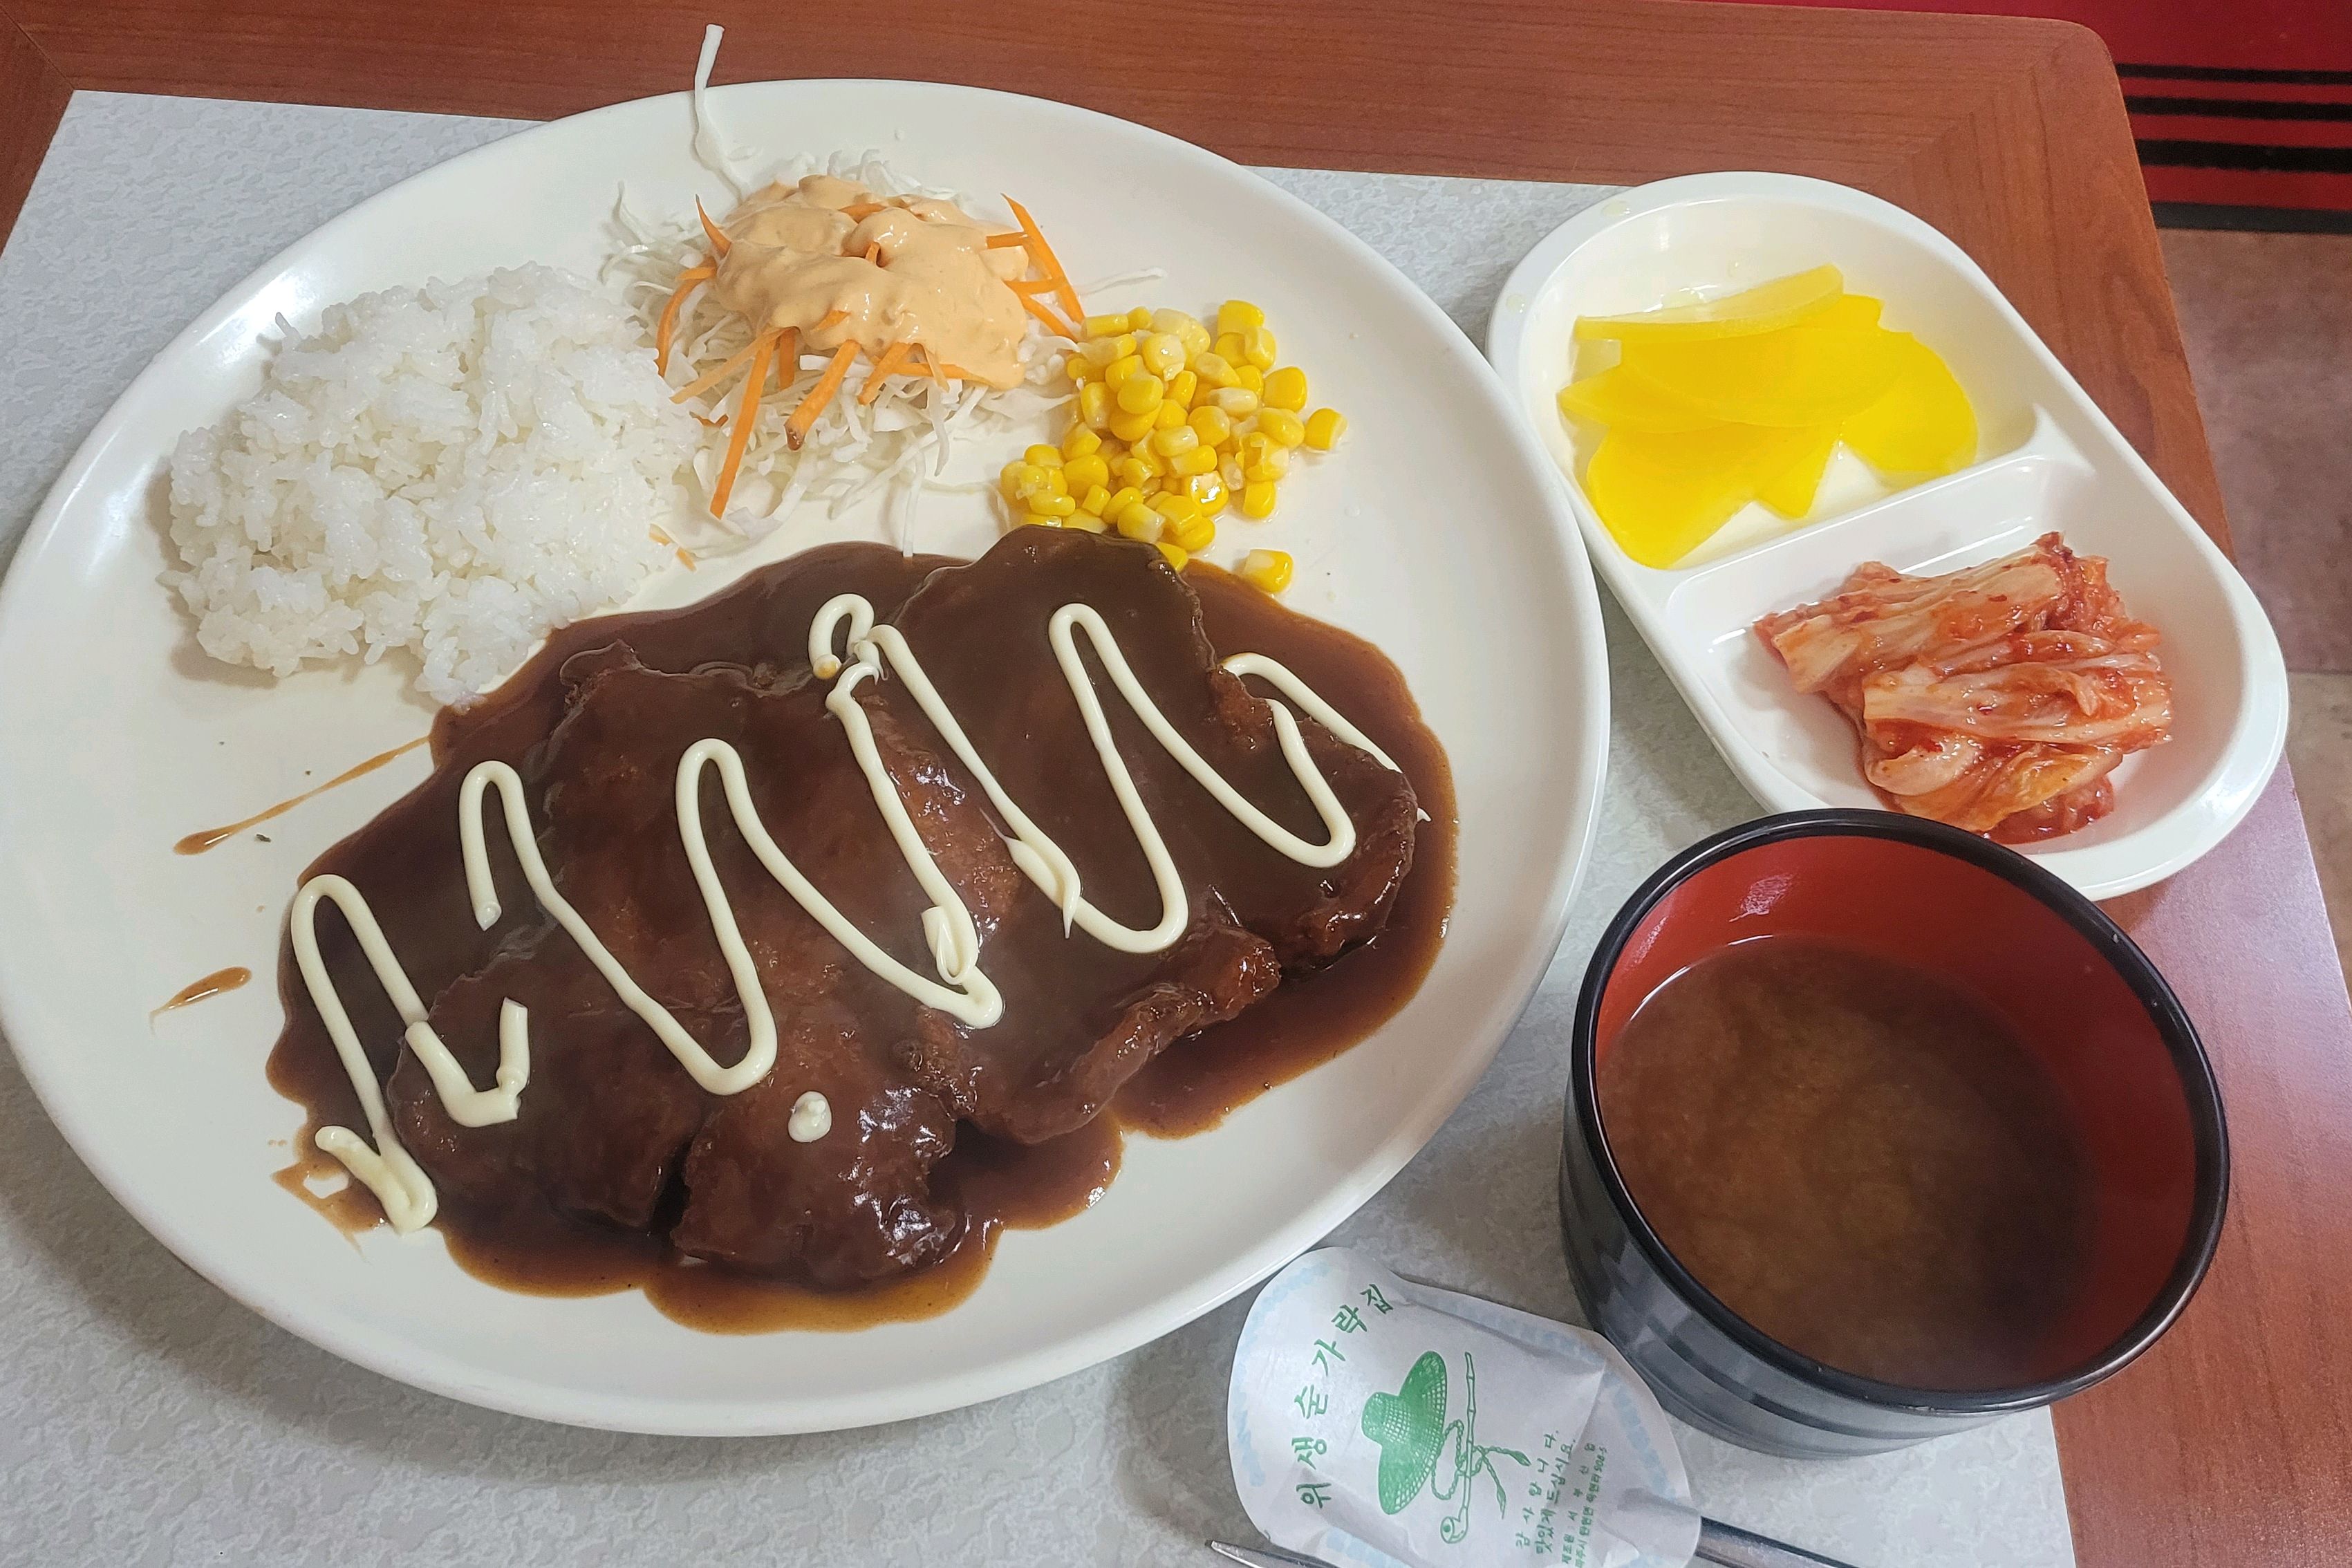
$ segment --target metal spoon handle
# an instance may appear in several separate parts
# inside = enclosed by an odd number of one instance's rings
[[[1726,1568],[1850,1568],[1850,1565],[1709,1519],[1702,1521],[1695,1560]]]

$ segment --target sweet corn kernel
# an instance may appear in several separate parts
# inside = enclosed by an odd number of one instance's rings
[[[1157,481],[1157,494],[1176,495],[1188,493],[1188,476],[1171,471]]]
[[[1213,405],[1191,410],[1188,421],[1202,444],[1213,447],[1222,445],[1231,437],[1232,421],[1223,410]]]
[[[1096,482],[1089,485],[1077,502],[1077,510],[1092,514],[1099,518],[1105,513],[1112,493],[1103,482]]]
[[[1294,561],[1288,552],[1276,550],[1251,550],[1244,560],[1237,574],[1244,581],[1268,595],[1278,595],[1286,589],[1294,575]]]
[[[1156,430],[1151,437],[1151,444],[1155,451],[1165,457],[1172,458],[1199,448],[1202,444],[1200,434],[1188,423]]]
[[[1185,569],[1189,561],[1189,552],[1165,540],[1155,541],[1158,549],[1172,568],[1181,573]]]
[[[1143,367],[1139,355],[1129,353],[1111,362],[1105,369],[1103,379],[1116,391],[1126,382],[1142,373]]]
[[[1078,391],[1077,406],[1079,417],[1087,427],[1098,430],[1107,425],[1111,406],[1110,389],[1102,381],[1088,381]]]
[[[1022,460],[1015,460],[1005,464],[1000,474],[1000,490],[1007,500],[1016,500],[1026,493],[1030,485],[1043,481],[1034,465]]]
[[[1066,434],[1059,449],[1065,461],[1097,453],[1102,447],[1101,437],[1083,424],[1075,424]]]
[[[1246,479],[1250,481],[1278,481],[1286,474],[1290,454],[1270,436],[1258,431],[1244,437],[1239,449],[1242,466]]]
[[[1083,384],[1092,377],[1097,368],[1089,363],[1081,354],[1072,353],[1066,356],[1062,368],[1064,372],[1074,384]]]
[[[1276,508],[1277,486],[1274,480],[1248,481],[1240,491],[1240,510],[1245,517],[1255,520],[1262,520],[1272,515]]]
[[[1220,331],[1212,343],[1213,351],[1236,366],[1246,362],[1244,342],[1241,333],[1233,331]]]
[[[1189,321],[1174,330],[1184,348],[1188,361],[1198,353],[1208,351],[1213,347],[1213,337],[1208,328],[1196,321]]]
[[[1221,305],[1217,313],[1215,329],[1218,333],[1241,333],[1252,327],[1264,326],[1265,320],[1265,312],[1253,303],[1239,300],[1229,300]]]
[[[1124,486],[1113,493],[1103,506],[1095,510],[1107,520],[1116,518],[1127,508],[1142,500],[1142,493],[1138,486],[1130,484]]]
[[[1055,495],[1032,495],[1024,503],[1032,513],[1048,516],[1058,519],[1067,517],[1078,510],[1076,500],[1066,494]]]
[[[1119,407],[1129,414],[1150,414],[1158,409],[1164,398],[1166,386],[1158,375],[1147,374],[1131,373],[1125,377],[1113,380],[1114,396]]]
[[[1136,447],[1129,454],[1131,460],[1141,467],[1146,479],[1157,479],[1167,471],[1167,461],[1150,449],[1147,443]]]
[[[1092,533],[1104,533],[1109,526],[1102,517],[1082,510],[1063,521],[1065,527]]]
[[[1197,475],[1215,473],[1220,463],[1215,449],[1203,446],[1196,446],[1168,459],[1170,471],[1188,477]]]
[[[1112,478],[1121,487],[1119,495],[1131,490],[1139,491],[1149,484],[1154,476],[1140,459],[1129,455],[1115,460],[1111,465]],[[1105,515],[1115,519],[1120,508],[1115,494],[1113,506]]]
[[[1259,429],[1285,447],[1295,447],[1302,444],[1307,437],[1304,423],[1292,412],[1273,408],[1263,408],[1257,416]]]
[[[1042,443],[1028,446],[1024,454],[1024,460],[1040,468],[1060,468],[1063,462],[1063,454],[1057,447]]]
[[[1265,373],[1256,365],[1244,363],[1234,365],[1234,372],[1238,384],[1242,387],[1263,397]]]
[[[1201,384],[1219,389],[1233,387],[1240,382],[1234,368],[1227,358],[1212,352],[1195,356],[1189,367],[1197,376]]]
[[[1025,512],[1019,519],[1020,524],[1025,526],[1035,526],[1056,527],[1062,526],[1062,521],[1059,517],[1034,512]]]
[[[1109,462],[1097,452],[1068,461],[1062,469],[1066,484],[1075,492],[1081,493],[1090,488],[1105,486],[1109,479]]]
[[[1305,410],[1308,394],[1307,382],[1304,371],[1295,366],[1287,366],[1269,371],[1265,377],[1262,400],[1266,406],[1296,413]]]
[[[1114,339],[1129,330],[1128,317],[1124,311],[1087,316],[1083,323],[1083,331],[1087,340]]]
[[[1304,444],[1316,450],[1329,451],[1344,437],[1347,427],[1346,417],[1334,409],[1327,407],[1316,410],[1304,422]]]
[[[1155,496],[1149,504],[1171,523],[1201,516],[1201,506],[1187,493],[1180,491]]]
[[[1228,489],[1214,469],[1188,477],[1186,492],[1202,508],[1204,514],[1213,517],[1225,509],[1228,500]],[[1199,548],[1188,543],[1187,549]]]
[[[1121,439],[1132,443],[1144,439],[1156,426],[1156,409],[1138,414],[1122,411],[1114,413],[1108,421],[1110,433]]]
[[[1228,416],[1229,420],[1237,422],[1255,415],[1261,405],[1262,399],[1257,392],[1237,385],[1220,388],[1213,394],[1214,405]]]
[[[1245,330],[1241,334],[1243,356],[1249,364],[1262,371],[1273,369],[1276,356],[1276,340],[1270,331],[1262,324]]]
[[[1171,333],[1153,333],[1141,341],[1138,353],[1145,368],[1157,375],[1167,376],[1183,368],[1186,358],[1181,340]]]
[[[1137,345],[1132,335],[1123,332],[1115,337],[1091,340],[1080,345],[1076,352],[1091,366],[1099,368],[1135,353]]]
[[[1185,516],[1171,519],[1162,537],[1190,553],[1195,553],[1207,548],[1215,539],[1214,523],[1201,510]]]
[[[1225,483],[1229,491],[1238,494],[1244,487],[1247,481],[1238,458],[1227,456],[1220,462],[1219,474]]]
[[[1172,402],[1163,400],[1155,411],[1156,428],[1162,430],[1185,426],[1189,412],[1181,405]]]
[[[1167,524],[1165,517],[1151,506],[1139,500],[1121,510],[1112,521],[1118,532],[1124,537],[1146,542],[1157,542]]]
[[[1150,308],[1139,306],[1132,309],[1128,314],[1128,324],[1130,330],[1139,333],[1147,331],[1151,327],[1152,312]]]
[[[1157,333],[1177,334],[1185,324],[1199,325],[1198,319],[1187,312],[1171,308],[1159,308],[1151,312],[1150,330]]]
[[[1170,377],[1168,383],[1167,399],[1188,410],[1193,405],[1199,384],[1199,377],[1192,370],[1185,369]]]

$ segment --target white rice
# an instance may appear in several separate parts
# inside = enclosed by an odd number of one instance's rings
[[[550,629],[619,602],[674,554],[652,531],[678,532],[700,430],[658,375],[638,316],[575,278],[533,264],[460,282],[373,294],[325,310],[318,333],[278,350],[259,393],[215,426],[184,435],[171,462],[171,539],[184,568],[165,574],[198,619],[198,642],[211,657],[288,675],[307,661],[403,649],[417,658],[416,689],[436,702],[463,701],[505,677]]]

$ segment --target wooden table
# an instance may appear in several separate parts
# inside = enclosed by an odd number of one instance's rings
[[[1769,168],[1843,181],[1904,205],[1952,236],[1978,259],[2214,537],[2229,538],[2116,75],[2094,34],[2053,22],[1678,4],[1377,0],[1335,5],[1207,0],[1156,12],[1095,0],[1032,5],[871,0],[835,8],[578,0],[488,5],[434,0],[364,8],[343,0],[0,0],[0,237],[4,237],[74,88],[454,112],[551,117],[678,87],[707,19],[730,26],[721,79],[877,75],[963,82],[1066,100],[1153,125],[1250,163],[1622,184],[1711,169]],[[2352,1560],[2352,1021],[2291,779],[2284,768],[2246,825],[2193,869],[2113,908],[2176,984],[2212,1051],[2228,1100],[2236,1174],[2228,1229],[2209,1281],[2177,1330],[2139,1364],[2055,1413],[2077,1553],[2084,1568],[2326,1568]]]

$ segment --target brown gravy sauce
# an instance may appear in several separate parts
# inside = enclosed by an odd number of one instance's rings
[[[1646,999],[1600,1058],[1597,1089],[1604,1133],[1630,1194],[1666,1247],[1719,1301],[1775,1341],[1831,1366],[1910,1388],[1969,1391],[2018,1386],[2049,1375],[2059,1326],[2081,1289],[2093,1199],[2089,1153],[2045,1068],[1984,1004],[1935,976],[1808,938],[1774,937],[1738,944],[1684,971]]]
[[[165,1013],[241,988],[252,979],[251,969],[242,966],[228,966],[212,973],[183,987],[163,1004],[151,1011],[151,1020]]]
[[[1412,866],[1381,933],[1318,972],[1289,978],[1241,1016],[1175,1043],[1126,1085],[1109,1109],[1076,1132],[1029,1147],[988,1138],[965,1122],[932,1175],[937,1191],[960,1200],[968,1219],[944,1260],[877,1286],[835,1292],[748,1275],[677,1254],[658,1238],[552,1215],[534,1203],[495,1213],[445,1199],[435,1227],[469,1274],[509,1289],[556,1297],[640,1289],[668,1317],[701,1331],[845,1330],[940,1314],[971,1294],[1003,1230],[1047,1226],[1089,1207],[1116,1176],[1126,1131],[1173,1138],[1203,1131],[1259,1094],[1338,1056],[1391,1017],[1418,988],[1444,940],[1454,892],[1456,822],[1450,769],[1396,668],[1368,642],[1295,613],[1214,568],[1197,564],[1186,574],[1217,650],[1262,652],[1286,665],[1385,750],[1402,767],[1429,818],[1419,826]],[[519,758],[547,735],[565,710],[560,668],[572,655],[625,640],[646,667],[684,672],[713,660],[791,665],[803,658],[811,616],[837,592],[862,593],[884,617],[933,570],[954,562],[866,544],[804,551],[688,609],[604,617],[562,629],[524,668],[471,710],[442,711],[431,734],[436,773],[376,820],[404,819],[403,862],[456,876],[455,792],[466,771],[488,756]],[[355,1182],[321,1198],[306,1183],[347,1176],[310,1139],[319,1125],[363,1126],[355,1100],[288,950],[278,977],[288,1025],[268,1061],[271,1084],[306,1109],[307,1121],[278,1184],[351,1233],[382,1223],[375,1199]],[[375,900],[392,863],[363,853],[373,826],[331,850],[303,874],[351,875]],[[399,1029],[372,984],[341,990],[363,1040],[398,1039]]]
[[[276,818],[319,795],[373,772],[428,742],[432,737],[427,734],[369,758],[314,787],[247,817],[224,826],[193,832],[174,844],[174,853],[187,857],[203,853],[242,832]]]

